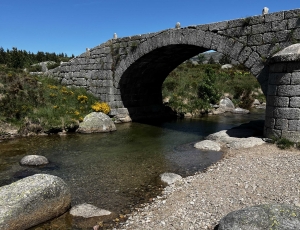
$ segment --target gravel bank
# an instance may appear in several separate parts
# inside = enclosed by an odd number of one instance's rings
[[[223,160],[208,168],[206,172],[197,174],[183,179],[170,186],[166,187],[161,197],[157,197],[151,204],[147,204],[130,215],[127,221],[120,226],[119,229],[154,229],[158,230],[184,229],[213,229],[218,223],[221,218],[230,212],[239,209],[249,206],[268,203],[281,203],[294,204],[300,207],[299,187],[300,189],[300,151],[295,149],[285,150],[278,149],[275,145],[269,144],[263,144],[263,145],[245,149],[239,150],[228,149]]]

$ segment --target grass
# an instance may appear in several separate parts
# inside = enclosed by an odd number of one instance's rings
[[[84,116],[93,111],[92,106],[94,106],[98,101],[93,95],[88,93],[82,88],[68,88],[61,85],[54,79],[42,76],[32,76],[18,70],[8,69],[4,66],[0,66],[0,120],[6,122],[14,124],[19,126],[21,130],[32,129],[28,131],[41,131],[48,132],[66,130],[72,130],[78,127],[79,122],[83,120]]]
[[[254,76],[248,71],[241,66],[236,66],[231,69],[221,69],[221,65],[217,64],[205,64],[193,65],[187,62],[180,65],[168,75],[162,86],[162,90],[163,98],[169,98],[169,104],[172,109],[178,112],[197,114],[204,111],[211,109],[211,104],[217,104],[226,92],[236,105],[237,106],[247,109],[251,107],[254,99],[258,99],[262,102],[264,102],[265,98],[260,89],[260,85]]]

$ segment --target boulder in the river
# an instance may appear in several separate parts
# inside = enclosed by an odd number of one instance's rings
[[[26,229],[56,217],[66,212],[70,208],[71,197],[70,190],[66,183],[60,178],[56,176],[44,174],[35,174],[35,175],[27,177],[8,185],[0,187],[0,229],[11,230],[20,229]]]
[[[225,97],[225,98],[220,100],[219,107],[220,105],[219,109],[220,108],[227,112],[230,111],[234,110],[235,108],[234,104],[233,103],[229,98]]]
[[[79,205],[77,205],[71,208],[70,213],[73,216],[88,218],[93,217],[106,216],[111,215],[111,212],[103,209],[101,209],[93,205],[85,203]]]
[[[264,144],[265,142],[262,138],[256,137],[248,137],[246,138],[238,138],[238,140],[234,140],[230,141],[227,143],[227,147],[235,149],[248,148]]]
[[[131,117],[127,114],[117,114],[119,115],[114,116],[114,123],[127,123],[132,121]]]
[[[271,229],[290,230],[299,229],[300,223],[300,207],[284,204],[265,204],[256,206],[248,207],[244,209],[231,212],[221,219],[219,225],[218,230],[250,230]]]
[[[164,173],[160,175],[160,178],[162,182],[168,184],[168,185],[172,184],[181,179],[183,178],[179,175],[174,173]]]
[[[257,131],[253,129],[241,128],[232,128],[234,129],[224,130],[211,134],[206,137],[207,140],[210,140],[215,141],[219,143],[225,144],[228,146],[227,147],[236,149],[247,148],[263,144],[266,143],[259,137],[253,137],[253,136],[256,132]]]
[[[246,109],[238,108],[236,108],[232,110],[231,113],[238,114],[248,114],[250,111]]]
[[[106,132],[115,131],[116,129],[116,127],[114,123],[110,117],[105,114],[101,112],[93,112],[85,116],[84,120],[79,125],[79,129],[78,127],[77,132],[82,133],[89,133],[102,132]]]
[[[48,159],[46,157],[39,155],[26,155],[28,156],[24,156],[20,161],[20,163],[21,165],[34,166],[44,165],[49,163]]]
[[[202,140],[204,141],[197,142],[194,146],[195,148],[203,150],[220,151],[221,149],[220,144],[214,141],[208,140]]]

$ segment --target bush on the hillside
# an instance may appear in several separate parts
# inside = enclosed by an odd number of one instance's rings
[[[258,90],[260,86],[255,77],[250,74],[243,66],[235,66],[231,69],[221,69],[221,65],[217,64],[211,64],[189,65],[185,63],[179,66],[169,74],[162,86],[162,93],[164,98],[169,97],[169,106],[178,112],[186,112],[197,113],[204,110],[208,111],[211,107],[210,104],[215,104],[219,102],[221,96],[225,93],[232,95],[232,99],[237,106],[248,109],[252,104],[254,99],[252,94],[255,90],[256,94],[255,97],[261,101],[265,100],[264,95]]]
[[[97,100],[93,95],[88,93],[82,88],[68,88],[59,84],[58,82],[51,78],[26,75],[25,73],[18,73],[10,72],[7,74],[0,71],[0,81],[5,87],[0,88],[0,94],[5,95],[0,101],[0,117],[6,121],[18,124],[30,123],[40,125],[45,130],[49,130],[54,128],[58,130],[68,129],[73,127],[83,120],[84,116],[93,111],[92,107]],[[105,107],[107,112],[109,108]]]

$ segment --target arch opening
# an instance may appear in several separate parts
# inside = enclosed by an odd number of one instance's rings
[[[152,116],[161,116],[165,109],[162,103],[162,92],[161,90],[162,84],[170,72],[183,62],[195,56],[200,53],[207,51],[208,49],[192,45],[179,44],[175,45],[170,45],[159,48],[152,51],[138,59],[130,66],[126,70],[121,77],[119,85],[122,99],[124,107],[127,108],[132,119],[137,119]]]

